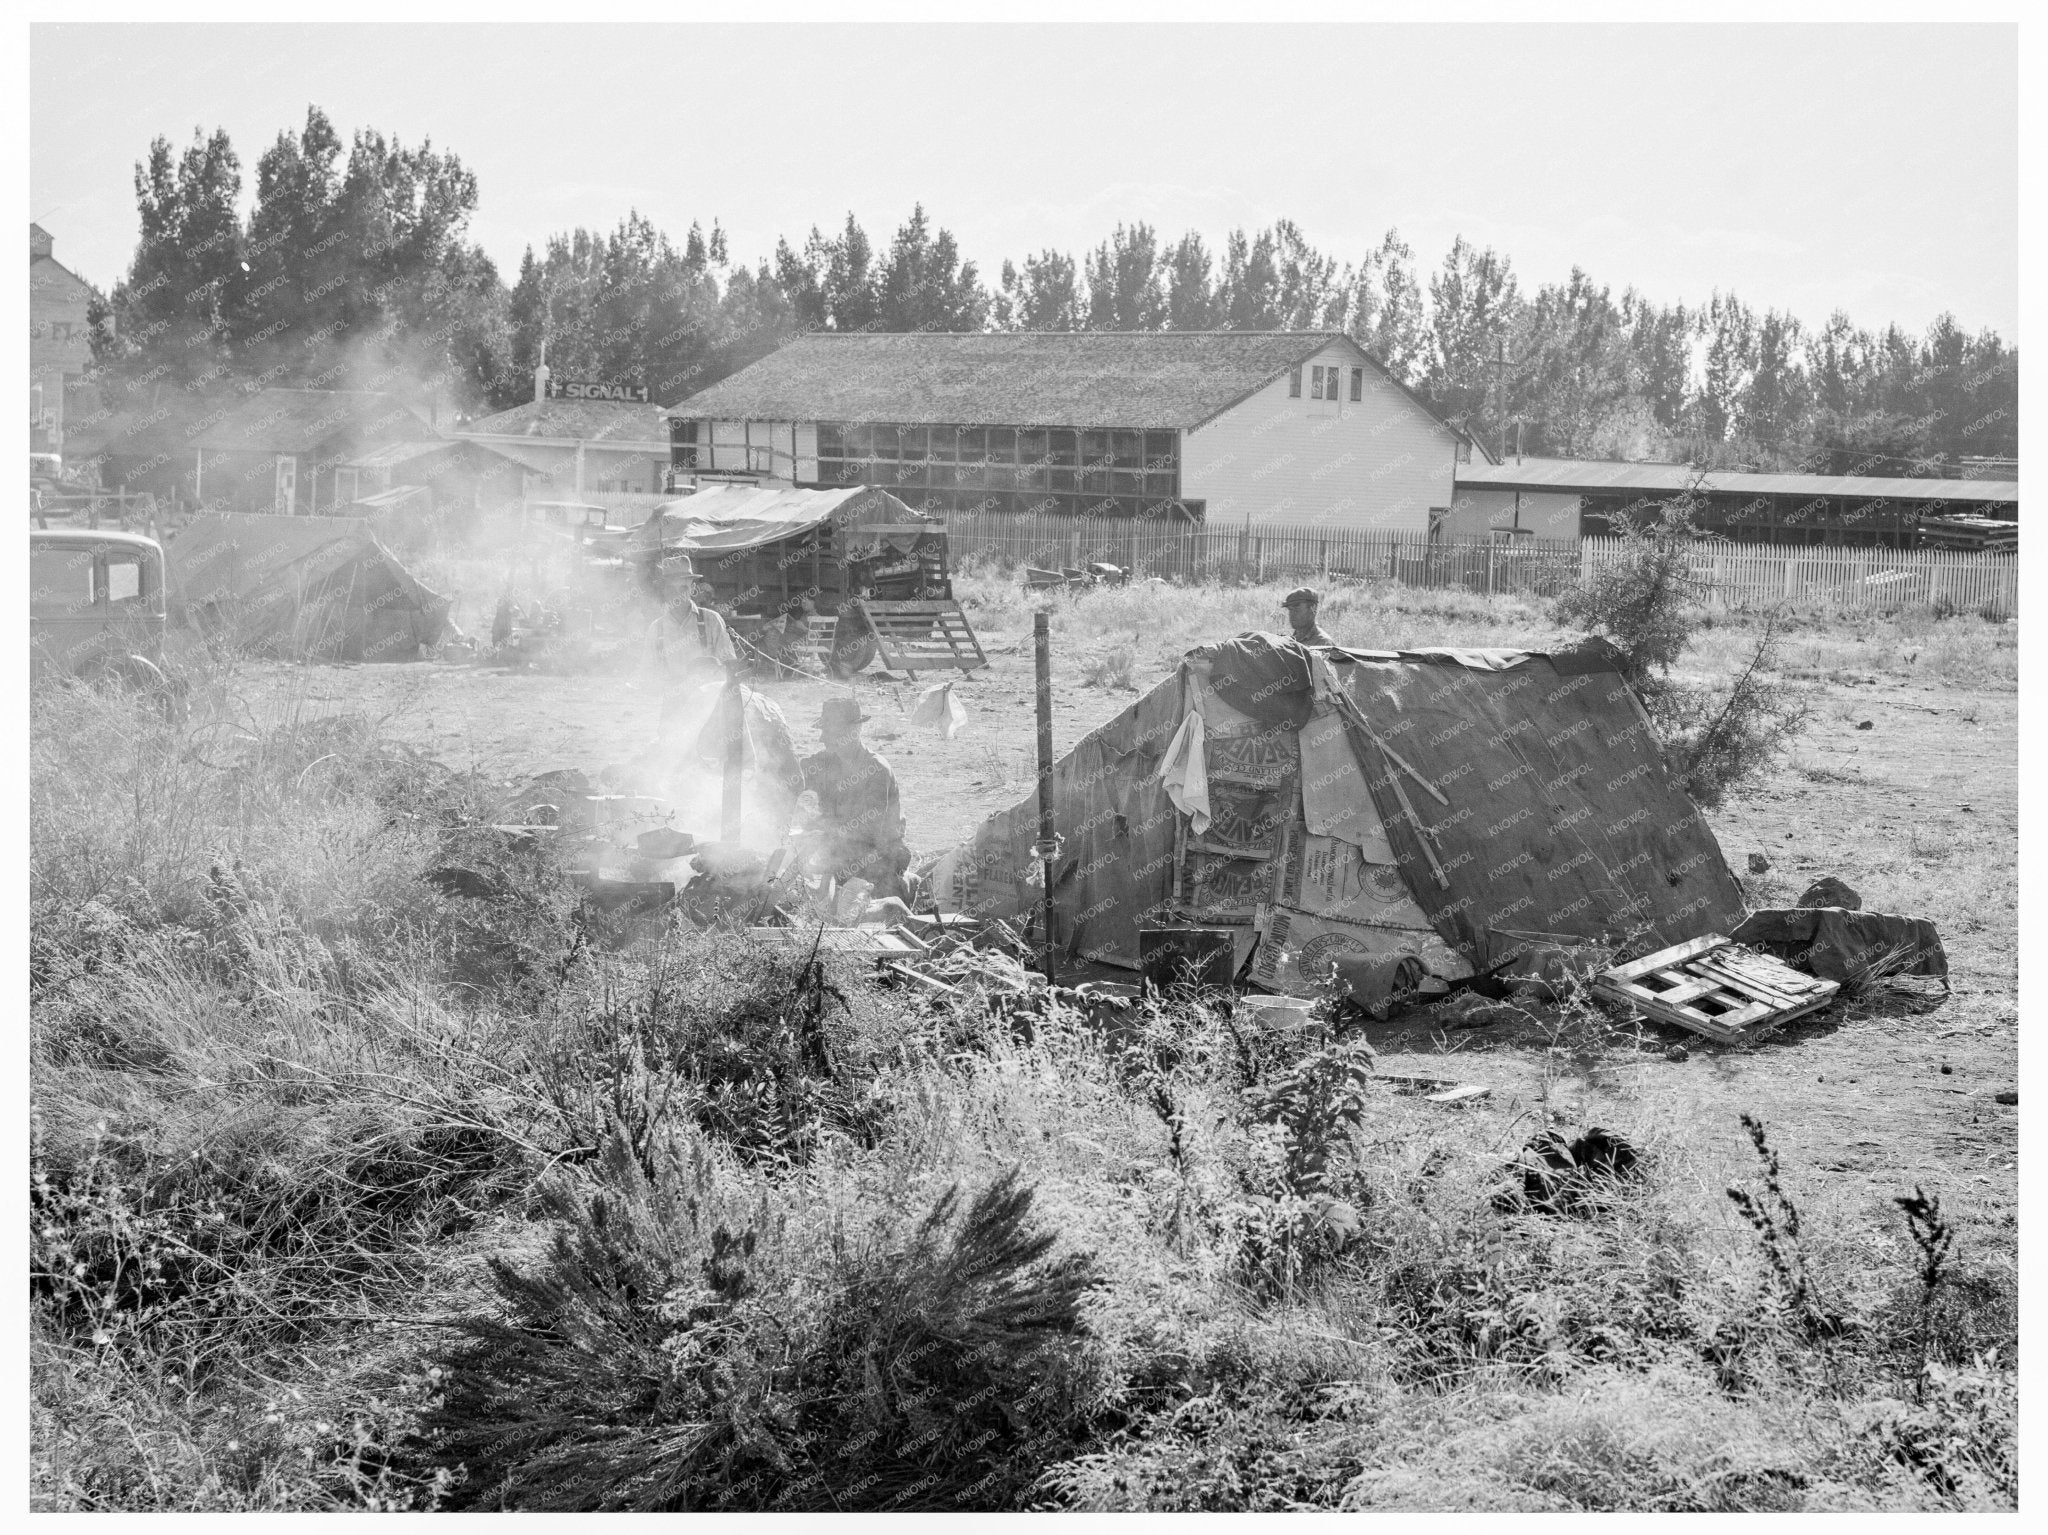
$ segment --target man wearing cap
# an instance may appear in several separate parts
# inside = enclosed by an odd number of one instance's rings
[[[824,749],[802,762],[804,789],[817,797],[818,812],[812,828],[821,845],[823,872],[842,882],[855,878],[871,881],[875,898],[903,895],[902,874],[909,862],[897,785],[887,762],[869,750],[860,737],[860,723],[865,719],[855,699],[835,698],[825,701],[818,724]]]
[[[1320,596],[1314,589],[1303,587],[1290,592],[1283,601],[1291,622],[1293,639],[1304,645],[1330,646],[1337,643],[1321,629],[1317,621]]]

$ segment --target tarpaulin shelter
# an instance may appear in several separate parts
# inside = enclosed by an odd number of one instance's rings
[[[950,597],[943,520],[917,512],[889,493],[869,486],[811,489],[743,483],[714,484],[660,504],[635,533],[629,547],[643,562],[687,554],[696,574],[737,607],[771,608],[794,596],[810,596],[827,612],[843,598],[859,593],[878,598]]]
[[[1490,650],[1354,651],[1308,647],[1271,635],[1247,635],[1189,652],[1174,675],[1078,743],[1054,768],[1055,821],[1063,844],[1055,869],[1054,949],[1063,956],[1137,968],[1142,930],[1179,924],[1235,929],[1240,963],[1254,951],[1251,978],[1273,990],[1310,995],[1340,969],[1348,977],[1433,974],[1449,981],[1476,973],[1543,974],[1577,948],[1637,938],[1665,944],[1730,927],[1744,915],[1739,889],[1706,822],[1664,766],[1643,707],[1602,644],[1553,654]],[[939,908],[1035,923],[1044,898],[1030,850],[1038,835],[1035,797],[993,817],[931,871]]]
[[[307,660],[396,661],[417,659],[440,639],[446,627],[449,601],[423,585],[389,552],[364,519],[254,514],[211,514],[198,517],[177,534],[166,551],[173,615],[251,651]]]

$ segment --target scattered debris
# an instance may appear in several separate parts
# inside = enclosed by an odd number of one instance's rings
[[[1519,1016],[1517,1009],[1502,1000],[1490,998],[1469,987],[1454,992],[1436,1006],[1436,1016],[1446,1027],[1461,1029],[1486,1027],[1511,1020]]]
[[[1808,887],[1797,900],[1796,905],[1802,908],[1834,907],[1852,911],[1861,909],[1862,901],[1859,893],[1842,881],[1832,876],[1824,876]]]
[[[1519,1174],[1519,1186],[1504,1190],[1496,1199],[1496,1207],[1505,1210],[1532,1209],[1549,1215],[1586,1216],[1602,1210],[1622,1184],[1641,1178],[1639,1153],[1622,1135],[1594,1125],[1570,1140],[1558,1130],[1547,1130],[1531,1138],[1508,1166],[1509,1172]]]
[[[502,882],[490,875],[458,866],[445,866],[427,870],[422,878],[445,893],[483,901],[495,901],[503,898],[507,892]]]
[[[1771,956],[1741,949],[1728,936],[1709,934],[1605,970],[1596,977],[1593,990],[1602,999],[1631,1006],[1649,1018],[1683,1028],[1720,1043],[1743,1043],[1761,1032],[1830,1004],[1840,983],[1803,974]]]
[[[1491,1089],[1489,1085],[1401,1073],[1376,1073],[1376,1079],[1387,1084],[1397,1093],[1420,1096],[1430,1103],[1453,1104],[1476,1101],[1490,1096]]]

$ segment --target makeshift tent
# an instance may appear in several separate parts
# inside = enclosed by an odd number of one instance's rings
[[[822,490],[733,483],[712,485],[662,503],[634,533],[629,548],[643,561],[688,554],[697,575],[743,607],[774,605],[798,593],[818,597],[822,608],[858,591],[879,598],[948,595],[944,521],[917,512],[886,491],[865,485]]]
[[[173,615],[255,652],[309,660],[396,661],[417,659],[441,638],[450,602],[419,583],[387,549],[363,519],[251,514],[211,514],[198,517],[175,536],[165,552]]]
[[[1329,982],[1333,969],[1389,984],[1405,958],[1409,975],[1545,974],[1578,947],[1644,937],[1659,945],[1730,927],[1744,915],[1739,890],[1705,821],[1665,769],[1641,704],[1603,645],[1554,654],[1469,650],[1374,652],[1306,648],[1274,635],[1249,635],[1189,652],[1175,675],[1085,738],[1054,767],[1055,821],[1064,843],[1055,868],[1055,946],[1060,955],[1137,968],[1140,930],[1177,924],[1231,928],[1260,985],[1306,996]],[[939,909],[1038,923],[1043,899],[1030,850],[1038,835],[1035,797],[993,817],[931,870]]]

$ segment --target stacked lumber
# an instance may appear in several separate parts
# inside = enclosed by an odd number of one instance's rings
[[[2017,551],[2018,522],[1968,515],[1953,515],[1937,517],[1922,517],[1920,524],[1921,540],[1930,547],[1989,552]]]

